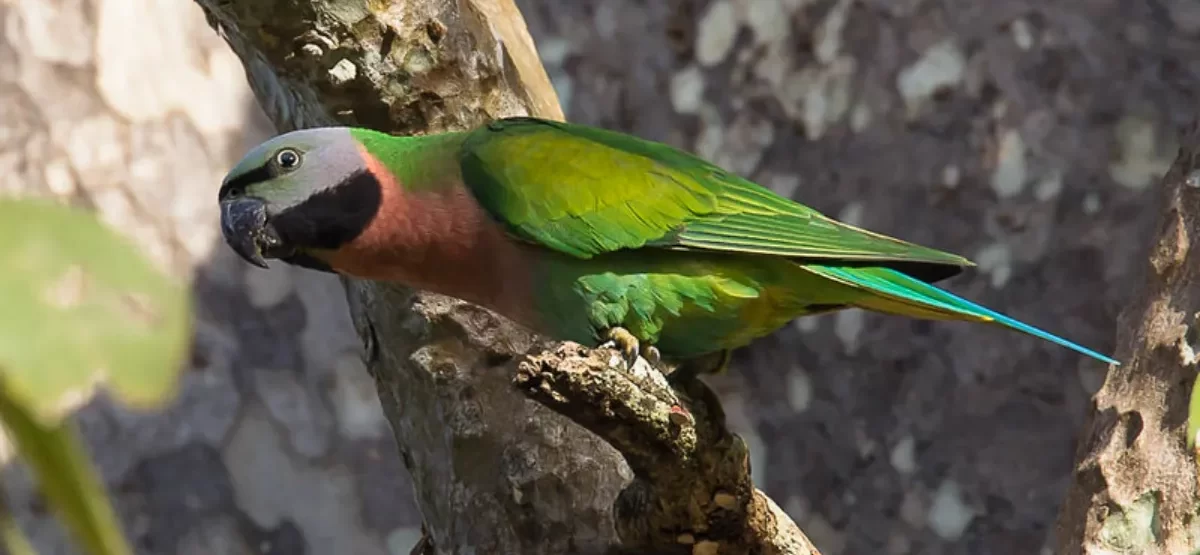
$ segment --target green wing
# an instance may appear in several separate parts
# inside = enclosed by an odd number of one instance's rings
[[[964,258],[846,225],[671,146],[597,128],[529,118],[511,118],[494,122],[471,133],[462,145],[461,162],[464,181],[484,207],[516,236],[583,259],[611,251],[643,247],[766,254],[814,262],[935,265],[959,268],[972,265]]]

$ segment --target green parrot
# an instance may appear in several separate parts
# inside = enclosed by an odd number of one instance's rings
[[[964,258],[847,225],[671,146],[600,128],[526,117],[500,119],[469,131],[400,137],[361,128],[333,127],[298,130],[272,138],[248,152],[227,175],[218,191],[223,235],[228,245],[248,263],[267,268],[266,257],[301,267],[371,280],[396,282],[481,305],[546,336],[593,346],[621,347],[626,357],[684,361],[715,355],[722,370],[731,352],[799,317],[853,307],[916,318],[995,323],[1047,340],[1113,365],[1116,360],[932,286],[974,264]]]

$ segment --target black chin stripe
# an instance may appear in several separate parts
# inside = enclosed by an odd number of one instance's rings
[[[354,240],[364,231],[378,213],[382,199],[381,185],[374,175],[364,169],[349,176],[334,187],[320,191],[299,204],[270,218],[270,222],[286,245],[299,248],[313,248],[334,250]]]
[[[229,190],[237,188],[244,189],[253,184],[267,181],[277,176],[270,163],[257,167],[223,184],[220,188],[218,194],[218,199],[224,199]]]
[[[284,262],[293,265],[313,270],[330,273],[337,273],[328,264],[312,256],[301,252],[279,259]]]

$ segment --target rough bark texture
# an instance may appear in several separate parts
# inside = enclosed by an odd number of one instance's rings
[[[1162,182],[1163,215],[1149,261],[1149,270],[1142,294],[1123,314],[1117,352],[1124,365],[1112,368],[1095,398],[1086,435],[1080,443],[1074,480],[1059,516],[1059,553],[1066,555],[1100,553],[1191,554],[1200,551],[1200,493],[1197,488],[1197,466],[1200,454],[1186,447],[1189,396],[1197,376],[1197,327],[1200,323],[1200,296],[1195,295],[1200,281],[1200,255],[1191,243],[1200,233],[1200,125],[1194,125],[1185,136],[1176,161]]]
[[[362,311],[356,318],[371,339],[369,364],[403,459],[413,479],[415,493],[435,553],[493,552],[498,553],[599,553],[615,543],[611,505],[627,478],[620,456],[603,441],[528,400],[509,384],[513,373],[511,362],[534,346],[534,338],[484,310],[451,299],[365,284],[352,284],[352,306]]]
[[[1193,117],[1200,88],[1200,14],[1191,0],[962,1],[902,0],[520,0],[520,6],[569,119],[628,131],[691,149],[827,212],[878,230],[968,255],[982,266],[948,283],[950,289],[1104,351],[1112,347],[1117,312],[1138,293],[1162,202],[1154,184],[1174,155],[1175,127]],[[141,239],[162,263],[193,278],[199,312],[195,356],[182,397],[162,415],[130,415],[98,400],[78,415],[142,553],[407,553],[419,536],[420,514],[369,377],[338,281],[303,271],[249,269],[218,244],[213,190],[234,158],[272,131],[250,95],[240,63],[193,3],[170,0],[1,0],[0,13],[0,189],[60,196],[93,207],[119,228]],[[729,374],[712,380],[732,427],[748,442],[755,482],[798,522],[825,554],[996,554],[1055,553],[1049,531],[1072,471],[1072,455],[1092,396],[1104,381],[1103,367],[1042,342],[979,326],[914,321],[850,312],[799,322],[739,354]],[[3,477],[43,553],[72,553],[13,464]]]

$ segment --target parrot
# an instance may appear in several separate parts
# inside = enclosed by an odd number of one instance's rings
[[[218,192],[222,236],[231,250],[248,263],[265,269],[269,258],[302,268],[373,281],[390,282],[459,299],[486,308],[539,334],[588,346],[617,348],[631,365],[640,355],[653,363],[717,357],[715,373],[723,372],[732,351],[774,332],[796,318],[853,308],[921,319],[986,323],[1029,334],[1111,365],[1117,360],[967,300],[934,285],[975,265],[963,257],[848,225],[674,146],[599,127],[525,116],[494,119],[465,130],[402,136],[354,126],[312,127],[281,133],[252,148],[226,173]]]

